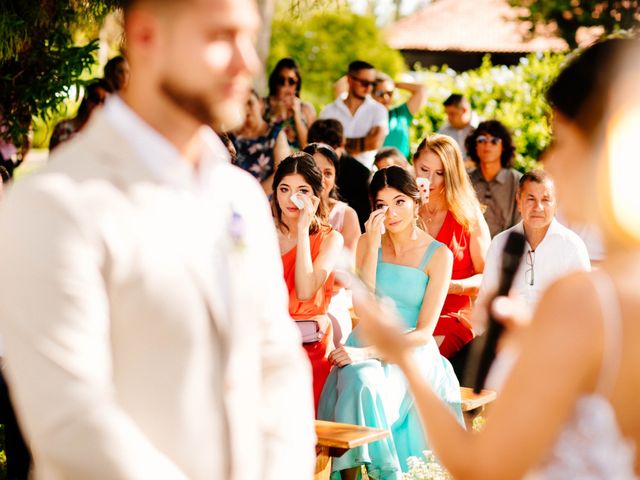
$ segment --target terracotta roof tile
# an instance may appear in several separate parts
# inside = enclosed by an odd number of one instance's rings
[[[529,23],[518,19],[523,11],[509,6],[506,0],[437,0],[417,12],[394,23],[385,30],[385,35],[389,44],[392,48],[404,50],[456,51],[473,52],[512,52],[555,51],[566,50],[568,46],[564,40],[555,36],[549,31],[538,30],[532,38],[528,36]]]

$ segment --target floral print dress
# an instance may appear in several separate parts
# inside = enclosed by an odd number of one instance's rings
[[[281,129],[280,125],[269,126],[269,130],[264,135],[256,137],[233,137],[232,141],[236,149],[237,155],[235,164],[241,168],[249,172],[261,182],[268,178],[275,171],[275,165],[273,153],[277,138]]]

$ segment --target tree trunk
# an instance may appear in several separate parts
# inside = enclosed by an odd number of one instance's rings
[[[273,19],[275,2],[274,0],[257,0],[257,4],[259,11],[262,23],[257,40],[257,51],[263,66],[266,66],[266,63],[269,52],[271,31],[271,24]],[[267,85],[265,68],[262,68],[255,79],[255,85],[258,92],[262,94],[266,93],[266,87]]]

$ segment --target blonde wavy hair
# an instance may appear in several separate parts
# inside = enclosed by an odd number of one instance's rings
[[[456,142],[446,135],[435,134],[424,138],[418,147],[414,155],[414,164],[419,157],[428,151],[435,153],[442,162],[444,171],[445,197],[446,208],[451,211],[456,221],[468,231],[472,231],[481,208],[474,189],[464,166],[461,152]]]

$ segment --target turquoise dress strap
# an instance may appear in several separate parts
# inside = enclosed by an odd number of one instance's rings
[[[439,241],[433,240],[429,245],[426,250],[423,258],[419,266],[419,270],[424,270],[424,269],[433,255],[437,248],[445,245]]]

